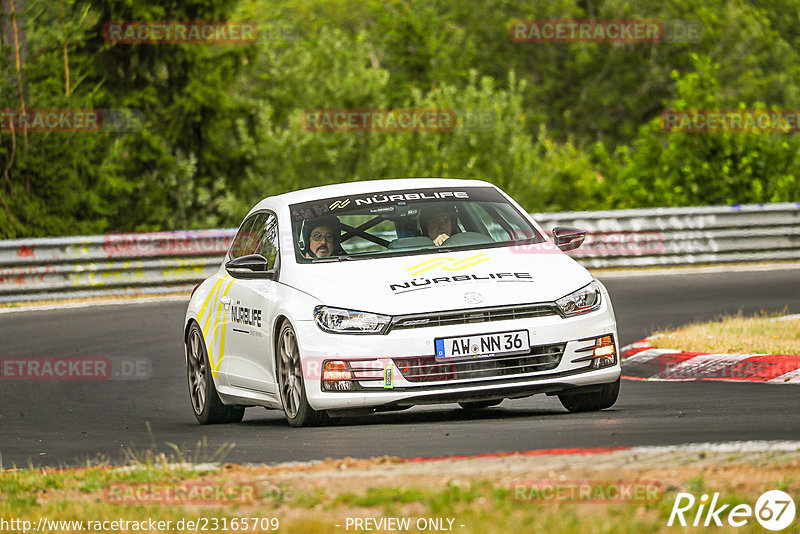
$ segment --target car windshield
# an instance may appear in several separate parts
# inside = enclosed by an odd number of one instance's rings
[[[488,187],[463,187],[459,188],[435,188],[400,190],[322,199],[290,206],[296,255],[299,262],[321,262],[401,255],[414,255],[446,250],[485,248],[542,242],[543,238],[523,215],[496,189]]]

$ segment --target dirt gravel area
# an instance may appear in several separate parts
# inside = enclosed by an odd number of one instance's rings
[[[348,458],[311,463],[264,466],[245,466],[226,464],[223,471],[227,480],[252,480],[267,481],[283,488],[304,491],[324,490],[329,497],[341,492],[360,493],[373,488],[392,486],[438,487],[487,481],[497,486],[509,487],[513,482],[543,480],[644,480],[660,482],[665,490],[684,487],[688,479],[703,480],[705,485],[716,489],[746,493],[779,483],[800,483],[800,442],[747,442],[736,444],[714,444],[668,447],[642,447],[588,454],[516,454],[500,456],[426,461],[407,461],[398,458],[384,457],[365,460]]]

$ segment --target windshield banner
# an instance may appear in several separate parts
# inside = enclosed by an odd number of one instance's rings
[[[374,193],[336,197],[297,204],[291,206],[292,221],[297,221],[359,210],[377,214],[386,211],[392,211],[393,206],[402,206],[412,203],[454,201],[468,201],[501,202],[506,200],[496,189],[487,187],[462,187],[458,188],[428,188],[397,190]]]

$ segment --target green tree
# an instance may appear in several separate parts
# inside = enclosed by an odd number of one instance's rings
[[[612,204],[616,207],[667,206],[796,201],[800,196],[800,140],[796,134],[782,133],[664,133],[659,117],[642,126],[632,145],[618,148],[615,160],[616,183],[612,190]],[[722,98],[719,78],[720,66],[707,57],[692,54],[696,70],[684,75],[674,72],[678,94],[668,107],[677,110],[711,110],[730,109]],[[753,105],[741,101],[736,109],[768,109],[763,103],[757,102]]]

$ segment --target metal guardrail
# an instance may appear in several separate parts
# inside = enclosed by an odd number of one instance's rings
[[[216,230],[120,234],[51,238],[8,240],[0,241],[0,302],[105,296],[137,295],[187,292],[217,269],[237,229],[220,229]]]
[[[535,213],[534,217],[544,229],[550,230],[555,226],[574,226],[589,231],[585,244],[571,254],[588,268],[665,266],[695,264],[763,261],[770,260],[800,260],[800,202],[725,206],[640,209],[584,212]]]
[[[193,286],[216,270],[237,229],[211,230],[7,240],[0,241],[0,302],[188,292]],[[569,254],[588,268],[657,266],[774,260],[800,260],[800,203],[788,203],[706,207],[666,208],[581,212],[535,213],[534,217],[547,232],[556,226],[573,226],[587,230],[589,234],[583,246]]]

